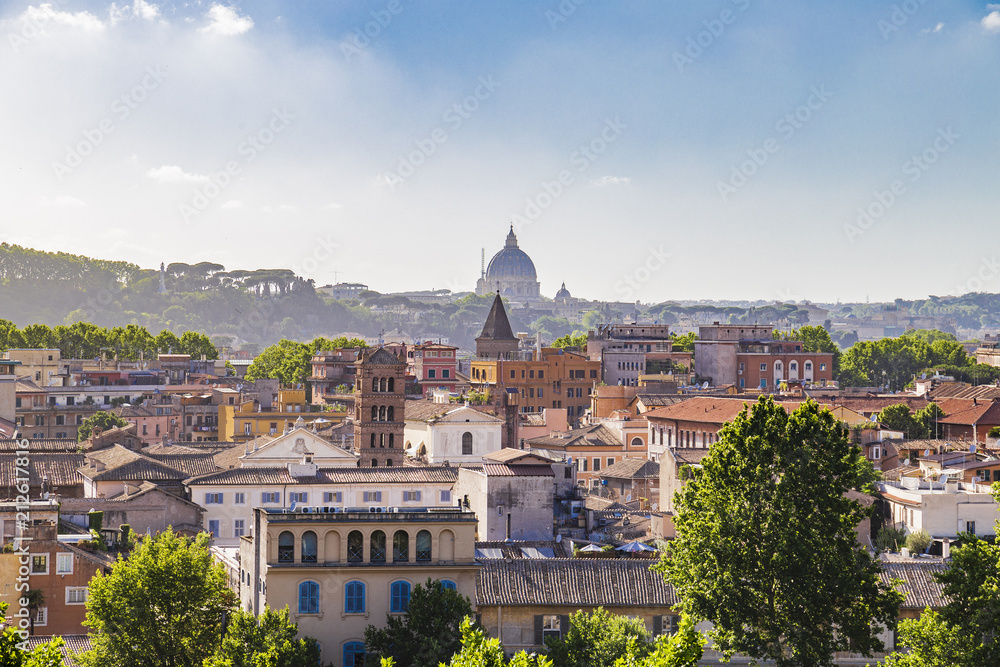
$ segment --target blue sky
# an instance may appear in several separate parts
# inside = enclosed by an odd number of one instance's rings
[[[576,296],[656,302],[672,299],[872,300],[1000,290],[996,223],[1000,161],[1000,5],[944,1],[803,3],[738,0],[639,2],[468,3],[439,1],[172,3],[56,0],[46,4],[5,1],[0,7],[0,81],[5,99],[0,118],[6,134],[0,161],[5,206],[0,239],[24,245],[157,265],[162,261],[218,261],[230,268],[291,267],[322,284],[338,280],[363,282],[380,291],[474,287],[482,246],[489,256],[500,248],[511,220],[550,297],[564,280]]]

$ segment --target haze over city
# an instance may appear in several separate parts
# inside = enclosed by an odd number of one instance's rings
[[[652,303],[670,299],[881,300],[1000,290],[992,236],[997,200],[1000,9],[982,2],[839,2],[820,6],[752,0],[656,3],[549,2],[518,6],[396,2],[112,3],[68,0],[41,4],[15,0],[0,9],[0,82],[9,97],[0,114],[6,137],[0,167],[6,209],[0,239],[23,246],[134,262],[148,268],[173,261],[290,268],[318,284],[355,280],[378,290],[431,289],[472,290],[479,275],[481,247],[492,257],[513,221],[521,247],[535,260],[542,294],[552,296],[564,280],[576,296],[620,301],[626,279],[647,276],[628,297]]]

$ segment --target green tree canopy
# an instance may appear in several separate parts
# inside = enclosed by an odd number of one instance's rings
[[[580,347],[581,352],[586,352],[587,340],[587,334],[580,331],[575,331],[571,334],[565,335],[558,338],[551,344],[553,348]]]
[[[465,617],[460,624],[461,642],[460,650],[453,654],[448,663],[441,662],[442,667],[507,667],[553,667],[552,661],[543,655],[529,654],[523,651],[518,652],[508,664],[505,658],[503,648],[498,639],[488,637],[485,632],[474,623],[471,617]],[[382,667],[393,667],[395,663],[392,658],[382,658]]]
[[[370,624],[365,631],[365,645],[373,665],[379,658],[391,657],[397,667],[421,667],[445,661],[461,649],[463,619],[472,614],[471,602],[453,588],[444,588],[439,581],[428,579],[424,585],[418,584],[411,591],[407,612],[401,616],[387,614],[385,626],[380,628]]]
[[[27,629],[23,635],[14,622],[11,626],[5,627],[0,635],[0,667],[62,667],[63,661],[61,649],[64,645],[64,641],[60,636],[29,651],[25,642],[28,635]],[[0,602],[0,619],[5,618],[9,605],[5,602]]]
[[[880,565],[857,542],[855,528],[872,511],[846,495],[852,489],[874,494],[875,472],[830,412],[809,400],[790,415],[769,398],[762,398],[719,431],[720,438],[686,486],[676,495],[676,538],[656,568],[667,576],[681,599],[681,609],[696,619],[707,619],[714,625],[709,635],[726,657],[737,653],[774,661],[778,665],[832,665],[834,652],[850,650],[869,655],[882,647],[876,626],[893,625],[903,596],[880,581]]]
[[[98,427],[103,431],[116,427],[126,427],[130,423],[114,413],[101,410],[97,412],[84,420],[78,428],[78,442],[82,442],[90,437],[94,427]]]
[[[127,560],[119,558],[108,575],[98,573],[91,581],[85,622],[91,629],[92,649],[82,654],[78,660],[84,667],[200,667],[205,659],[211,657],[220,644],[224,616],[235,604],[234,594],[227,588],[225,571],[221,565],[214,563],[208,549],[209,535],[202,533],[190,541],[168,530],[158,535],[142,538]]]
[[[570,615],[570,626],[564,637],[546,642],[547,656],[552,659],[554,667],[613,667],[618,660],[629,655],[635,660],[642,660],[650,651],[650,635],[642,620],[611,614],[601,607],[589,614],[580,610]]]
[[[231,616],[221,645],[212,658],[205,660],[204,667],[320,667],[320,650],[315,638],[297,638],[298,632],[297,625],[290,622],[288,608],[276,611],[266,607],[259,618],[243,610],[236,610]]]

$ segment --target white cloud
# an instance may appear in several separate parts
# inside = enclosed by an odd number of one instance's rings
[[[123,21],[127,21],[136,18],[152,21],[160,16],[160,11],[159,6],[142,0],[135,0],[131,6],[126,4],[119,8],[116,3],[112,3],[109,9],[110,21],[112,26]]]
[[[209,176],[199,174],[186,172],[180,167],[176,165],[164,165],[158,168],[152,169],[146,172],[146,176],[161,183],[200,183],[209,181]]]
[[[220,207],[220,209],[242,209],[247,207],[242,201],[238,200],[230,200],[223,203]]]
[[[81,208],[85,206],[85,202],[78,198],[66,195],[59,195],[53,198],[43,197],[40,202],[40,206],[48,208]]]
[[[1000,32],[1000,9],[994,9],[980,21],[982,27],[991,32]],[[988,7],[992,8],[997,7],[996,5],[989,5]]]
[[[42,31],[49,26],[63,26],[93,32],[101,31],[106,27],[96,16],[86,11],[74,13],[59,11],[53,8],[51,3],[42,3],[38,7],[30,6],[11,22],[21,24],[26,29],[32,28]]]
[[[590,181],[589,186],[592,187],[604,187],[614,185],[628,185],[631,179],[628,177],[620,177],[616,176],[606,175]]]
[[[242,34],[250,30],[255,24],[249,16],[240,16],[234,7],[229,7],[218,4],[213,4],[206,15],[210,22],[207,26],[198,29],[202,32],[211,32],[229,36]]]
[[[945,24],[940,22],[933,28],[929,28],[921,30],[921,34],[937,33],[941,32]]]

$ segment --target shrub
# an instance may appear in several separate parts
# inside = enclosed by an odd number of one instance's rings
[[[990,428],[987,434],[987,437],[992,438],[1000,438],[1000,426],[995,426]]]
[[[898,551],[901,545],[905,543],[906,537],[903,529],[892,525],[882,527],[878,532],[875,541],[875,545],[879,551],[888,552]]]
[[[925,531],[921,530],[910,534],[906,537],[906,546],[912,553],[922,553],[931,545],[931,536]]]

